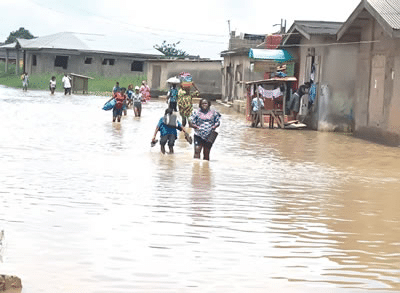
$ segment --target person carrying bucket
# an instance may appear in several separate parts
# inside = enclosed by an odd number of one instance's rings
[[[182,125],[185,126],[188,119],[192,114],[193,110],[193,98],[199,96],[199,92],[195,86],[193,82],[181,82],[181,87],[178,93],[178,98],[177,103],[179,108],[179,112],[182,119]],[[196,91],[195,92],[191,92],[191,86],[195,87]]]

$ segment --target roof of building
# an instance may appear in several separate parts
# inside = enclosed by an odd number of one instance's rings
[[[143,47],[140,42],[134,39],[125,38],[123,41],[119,41],[113,36],[109,36],[97,34],[92,34],[68,32],[63,32],[54,34],[27,40],[28,39],[16,39],[23,49],[50,49],[73,50],[89,52],[107,53],[136,54],[159,56],[164,56],[163,54],[152,47],[148,48]],[[15,48],[15,43],[13,45]]]
[[[389,1],[385,0],[368,0],[367,2],[377,11],[390,26],[394,29],[400,29],[400,1],[398,0],[393,0]]]
[[[307,21],[295,20],[291,28],[293,28],[305,33],[305,34],[312,35],[335,35],[343,23],[344,22],[339,22],[317,21]]]
[[[225,50],[220,53],[221,58],[222,57],[226,56],[243,55],[248,55],[250,48],[235,48],[233,49]]]
[[[400,0],[362,0],[340,29],[337,34],[338,41],[346,32],[349,28],[360,15],[362,13],[366,11],[380,24],[387,33],[393,37],[400,38]]]
[[[337,33],[341,26],[342,26],[343,22],[314,21],[295,20],[282,41],[281,44],[284,45],[288,43],[297,43],[301,37],[305,37],[309,40],[312,35],[329,35],[333,36]]]

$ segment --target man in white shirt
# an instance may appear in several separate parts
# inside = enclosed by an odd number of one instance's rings
[[[71,79],[69,75],[68,77],[66,72],[63,77],[62,80],[64,86],[64,90],[66,91],[64,93],[66,96],[68,92],[70,96],[71,94]]]
[[[262,117],[260,110],[264,108],[264,103],[263,99],[257,96],[255,97],[254,97],[251,103],[252,111],[251,110],[252,118],[252,127],[257,127],[258,123],[260,123],[262,118],[261,115]]]

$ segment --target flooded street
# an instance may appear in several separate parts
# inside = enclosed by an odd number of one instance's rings
[[[400,292],[400,149],[377,145],[342,134],[294,130],[251,129],[243,117],[216,103],[212,105],[222,113],[219,136],[212,150],[210,162],[193,159],[193,148],[180,133],[173,155],[162,155],[158,144],[152,148],[150,142],[156,126],[166,107],[165,101],[152,101],[144,105],[141,119],[135,118],[131,109],[119,124],[111,122],[113,115],[100,109],[108,97],[50,95],[49,92],[16,90],[0,86],[0,230],[4,230],[6,246],[0,260],[0,274],[12,274],[21,277],[25,293],[198,292]]]

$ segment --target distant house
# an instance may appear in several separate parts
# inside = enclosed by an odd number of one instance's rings
[[[222,98],[226,100],[243,100],[246,95],[246,90],[245,83],[249,81],[264,79],[266,72],[276,71],[278,64],[287,61],[292,58],[284,59],[290,55],[285,50],[267,49],[266,43],[266,35],[259,35],[243,34],[238,37],[232,31],[228,50],[222,51],[220,55],[224,58],[222,73]],[[281,56],[286,56],[283,60]]]
[[[182,59],[159,59],[157,60],[149,60],[147,68],[147,79],[149,87],[153,89],[158,89],[162,91],[168,91],[168,85],[165,81],[171,77],[179,75],[182,72],[189,72],[192,76],[194,82],[201,94],[201,97],[209,98],[213,100],[221,98],[221,89],[222,79],[221,74],[222,62],[219,60],[210,60],[198,59],[194,60]]]
[[[385,1],[375,0],[362,0],[358,6],[339,30],[337,34],[338,41],[353,41],[360,42],[357,46],[358,50],[355,56],[356,64],[354,75],[354,110],[355,134],[361,137],[384,142],[388,144],[399,146],[400,142],[400,12],[400,0]]]
[[[147,61],[160,58],[165,55],[153,48],[147,49],[138,49],[134,42],[130,43],[128,39],[123,42],[117,42],[111,36],[66,32],[55,34],[28,40],[24,39],[17,39],[16,43],[0,47],[0,51],[5,51],[21,53],[20,58],[24,59],[24,70],[31,74],[49,72],[72,72],[83,74],[95,73],[105,76],[116,76],[128,74],[139,75],[145,75],[147,68]]]

